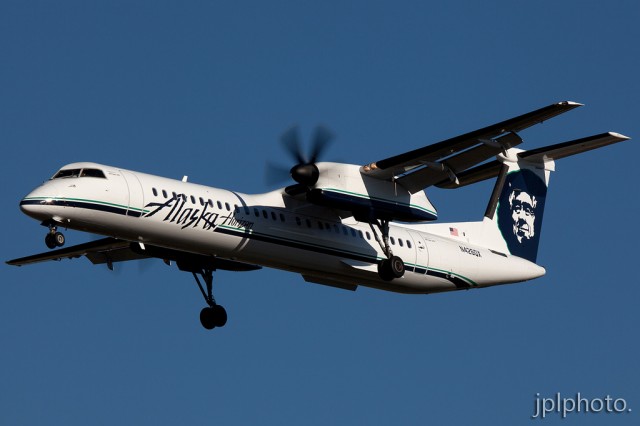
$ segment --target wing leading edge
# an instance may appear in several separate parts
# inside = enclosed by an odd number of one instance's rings
[[[459,178],[460,173],[495,156],[509,148],[519,145],[522,141],[517,132],[583,105],[578,103],[569,101],[563,101],[483,128],[421,148],[378,161],[362,167],[361,172],[365,175],[384,180],[390,180],[394,179],[412,193],[417,192],[427,187],[441,182],[445,180],[456,182]]]

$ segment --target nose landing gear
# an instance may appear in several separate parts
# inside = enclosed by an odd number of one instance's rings
[[[49,231],[45,237],[45,244],[49,249],[53,249],[57,247],[62,247],[65,243],[65,238],[63,233],[58,232],[56,226],[50,226]]]
[[[192,272],[197,283],[208,306],[202,309],[200,313],[200,322],[205,329],[210,330],[216,327],[223,327],[227,322],[227,314],[225,309],[220,305],[216,304],[212,291],[212,276],[213,270],[209,269],[204,269],[199,272],[206,284],[206,292],[201,283],[196,272]]]

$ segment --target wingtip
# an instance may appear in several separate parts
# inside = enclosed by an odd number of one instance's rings
[[[615,132],[608,132],[608,134],[621,140],[627,140],[631,139],[631,138],[625,135]]]
[[[560,102],[560,104],[570,106],[577,107],[584,106],[584,104],[572,101],[562,101],[564,102]]]

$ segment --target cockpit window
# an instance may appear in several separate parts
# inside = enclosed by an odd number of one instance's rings
[[[89,177],[102,178],[106,178],[102,170],[96,169],[83,169],[80,175],[80,177]]]
[[[80,175],[81,169],[64,169],[66,170],[61,170],[57,173],[54,175],[52,179],[62,178],[77,177]]]
[[[88,169],[65,169],[61,170],[54,175],[52,179],[65,178],[84,177],[107,178],[102,170],[96,169],[86,168]]]

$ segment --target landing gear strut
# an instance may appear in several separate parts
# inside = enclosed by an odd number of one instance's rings
[[[49,225],[49,231],[45,237],[45,242],[46,246],[50,249],[54,249],[54,248],[63,246],[65,243],[65,238],[63,234],[57,231],[56,225]]]
[[[206,329],[210,330],[216,327],[223,327],[227,321],[227,315],[226,311],[222,306],[217,304],[213,296],[212,287],[212,280],[213,270],[209,269],[202,269],[199,273],[193,272],[192,273],[208,306],[202,309],[200,313],[200,319],[202,326]],[[198,277],[198,273],[202,277],[206,285],[206,293]]]
[[[384,253],[387,258],[382,260],[378,264],[378,273],[381,278],[386,281],[390,281],[395,278],[399,278],[403,276],[405,271],[404,261],[398,256],[394,256],[389,245],[389,220],[378,219],[374,222],[369,224],[376,240],[380,245]],[[382,236],[382,241],[375,228],[374,227],[374,223],[378,228]]]

